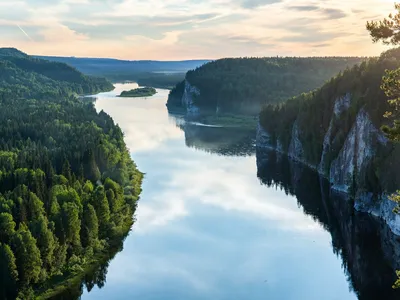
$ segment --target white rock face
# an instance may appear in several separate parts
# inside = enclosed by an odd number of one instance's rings
[[[278,153],[282,153],[284,152],[283,145],[280,139],[278,138],[277,140],[276,151],[280,152]]]
[[[182,106],[186,107],[188,115],[198,115],[199,113],[199,109],[194,103],[194,97],[199,96],[200,92],[196,87],[191,85],[186,79],[185,81],[185,85],[184,92],[182,98]]]
[[[351,102],[351,95],[352,94],[348,93],[344,96],[339,98],[335,101],[334,109],[334,113],[336,117],[339,117],[341,114],[349,109]]]
[[[396,205],[393,201],[389,200],[384,194],[380,200],[374,200],[371,193],[366,193],[359,195],[356,199],[355,204],[355,208],[359,211],[369,213],[377,217],[382,218],[386,222],[393,233],[400,236],[400,215],[392,212]]]
[[[272,149],[275,147],[273,147],[270,135],[261,125],[258,121],[257,127],[256,138],[256,147],[261,148],[267,148]]]
[[[334,138],[332,132],[333,128],[336,124],[338,122],[338,118],[346,111],[347,111],[350,106],[351,102],[351,94],[347,93],[345,96],[338,98],[335,102],[332,119],[331,119],[329,127],[324,139],[323,145],[323,149],[320,162],[318,169],[319,173],[325,175],[325,174],[329,167],[328,164],[328,155],[331,150],[331,143]]]
[[[330,181],[333,185],[333,188],[341,191],[348,192],[353,182],[353,177],[357,170],[357,174],[361,174],[368,166],[368,165],[375,154],[375,148],[376,142],[384,142],[384,138],[380,132],[376,128],[371,121],[364,109],[361,109],[356,118],[356,121],[349,133],[345,142],[337,158],[332,162],[330,170]]]
[[[300,131],[298,127],[298,122],[297,119],[293,125],[291,142],[290,143],[288,151],[288,156],[292,159],[296,161],[303,162],[305,163],[304,158],[304,151],[302,143],[300,139]]]

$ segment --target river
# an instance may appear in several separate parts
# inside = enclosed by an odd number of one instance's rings
[[[144,299],[148,300],[205,299],[239,299],[306,300],[390,299],[399,295],[390,288],[394,278],[396,252],[400,247],[384,225],[368,216],[355,214],[345,199],[331,195],[325,183],[316,174],[274,153],[256,153],[254,146],[254,133],[245,130],[207,127],[197,123],[188,123],[180,116],[169,115],[165,105],[169,91],[159,89],[158,94],[150,98],[116,98],[121,91],[135,88],[137,84],[117,84],[115,91],[97,95],[96,109],[106,111],[125,132],[125,140],[138,167],[146,173],[140,202],[136,215],[137,220],[123,245],[123,249],[98,273],[96,282],[102,287],[91,284],[83,288],[82,299]]]

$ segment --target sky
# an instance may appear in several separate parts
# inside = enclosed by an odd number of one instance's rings
[[[394,10],[394,0],[140,0],[0,0],[0,47],[15,47],[29,54],[44,55],[90,57],[108,57],[133,60],[140,59],[171,60],[194,59],[215,59],[223,57],[262,56],[368,56],[378,55],[387,48],[378,44],[373,44],[365,27],[367,20],[380,20]]]

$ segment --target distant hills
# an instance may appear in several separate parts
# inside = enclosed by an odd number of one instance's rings
[[[267,57],[263,58],[229,58],[217,60],[202,66],[186,74],[185,82],[178,84],[171,93],[168,102],[168,106],[185,106],[193,111],[193,106],[198,107],[200,111],[248,114],[258,114],[262,106],[269,103],[279,103],[305,92],[318,88],[333,76],[349,67],[362,62],[366,58],[358,57],[310,57],[306,58],[292,57]]]
[[[83,94],[90,94],[99,92],[113,90],[113,84],[104,78],[94,77],[85,75],[76,69],[64,63],[58,62],[53,62],[33,57],[13,48],[0,48],[0,91],[12,93],[20,97],[33,97],[40,98],[49,95],[72,94],[70,93]]]
[[[186,72],[196,68],[210,61],[208,60],[196,60],[174,61],[133,60],[123,60],[104,58],[89,58],[67,57],[45,56],[36,56],[36,58],[45,59],[51,61],[66,63],[74,67],[81,72],[90,75],[101,76],[115,82],[122,81],[136,81],[142,85],[151,85],[157,87],[171,87],[183,79]]]

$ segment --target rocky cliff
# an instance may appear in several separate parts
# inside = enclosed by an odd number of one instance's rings
[[[400,269],[400,263],[398,258],[400,254],[400,242],[397,236],[393,234],[388,226],[373,216],[356,211],[352,203],[344,193],[335,193],[330,188],[329,181],[301,163],[291,160],[277,152],[258,148],[257,155],[258,176],[262,184],[275,187],[284,190],[287,194],[295,196],[299,206],[304,212],[318,222],[332,237],[331,243],[333,252],[343,261],[342,265],[351,289],[355,291],[359,299],[400,299],[400,290],[392,289],[392,285],[396,279],[395,271]]]
[[[347,133],[341,128],[342,116],[349,110],[352,96],[348,93],[336,99],[332,108],[331,119],[321,146],[322,153],[319,165],[307,160],[304,145],[305,138],[297,119],[293,122],[290,142],[287,149],[283,149],[278,137],[274,141],[272,134],[268,132],[259,124],[257,130],[256,147],[274,149],[287,154],[290,159],[301,163],[318,171],[321,176],[326,178],[330,183],[332,191],[346,194],[354,198],[354,209],[372,214],[383,219],[395,234],[400,235],[400,216],[392,212],[396,204],[389,200],[384,190],[370,189],[374,185],[379,185],[379,181],[374,170],[374,160],[378,152],[385,148],[389,152],[392,146],[383,134],[373,123],[367,111],[363,107],[358,111],[353,124]]]
[[[186,110],[188,115],[190,115],[195,116],[199,114],[199,108],[195,105],[194,100],[194,99],[200,95],[200,93],[199,89],[194,86],[193,86],[186,80],[185,79],[185,83],[183,95],[181,101],[182,105]]]

